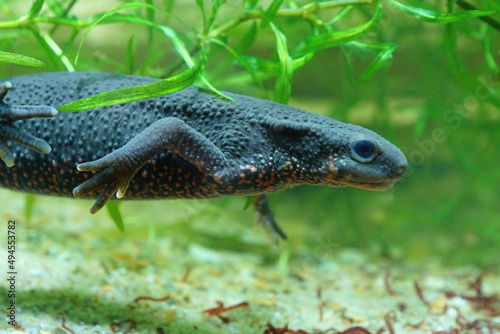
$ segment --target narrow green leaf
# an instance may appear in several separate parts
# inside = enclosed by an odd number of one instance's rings
[[[0,51],[0,62],[4,62],[9,63],[20,65],[36,67],[41,67],[46,65],[41,61],[35,58],[29,57],[24,55],[6,52]]]
[[[279,69],[279,65],[277,61],[266,60],[255,56],[248,56],[242,55],[244,56],[240,56],[257,71],[261,72],[270,73],[277,73]]]
[[[241,56],[252,68],[260,72],[269,73],[278,73],[280,65],[279,61],[274,61],[262,59],[258,57],[252,56]],[[312,52],[304,56],[296,58],[292,58],[292,64],[294,70],[306,64],[310,60],[311,60],[313,56]]]
[[[448,23],[462,21],[467,19],[474,18],[491,15],[495,13],[495,11],[491,11],[471,10],[464,11],[451,13],[441,13],[430,10],[410,6],[402,4],[394,0],[386,0],[388,1],[403,11],[417,19],[428,22],[435,23]]]
[[[356,83],[357,86],[360,86],[364,84],[378,72],[387,62],[391,58],[393,53],[397,46],[396,44],[390,43],[377,43],[381,49],[375,58],[370,64],[362,75],[358,79]]]
[[[241,40],[234,48],[234,50],[240,54],[241,54],[245,53],[248,49],[254,42],[257,36],[257,25],[254,21],[249,31],[245,34]]]
[[[234,58],[237,62],[245,68],[249,75],[250,75],[263,91],[265,91],[264,85],[260,79],[257,75],[254,69],[249,62],[245,59],[235,50],[230,47],[225,43],[221,41],[217,40],[213,39],[215,40],[211,40],[212,43],[220,45],[224,47]]]
[[[117,227],[119,231],[124,232],[124,224],[122,216],[119,210],[119,206],[120,202],[118,201],[109,201],[107,202],[106,203],[106,207],[111,218]]]
[[[66,14],[66,12],[62,6],[62,4],[57,1],[53,0],[46,0],[46,4],[47,3],[49,7],[55,15],[55,16],[60,17],[64,17]]]
[[[199,8],[201,12],[203,21],[203,25],[204,29],[207,29],[207,22],[206,15],[204,7],[204,1],[202,0],[196,0],[196,3]]]
[[[151,57],[152,50],[155,43],[154,42],[154,27],[150,26],[148,27],[147,28],[148,34],[148,38],[147,45],[144,51],[142,52],[144,59],[150,59]],[[151,6],[151,7],[146,8],[146,19],[151,22],[155,23],[156,22],[155,11],[151,8],[153,4],[153,0],[146,0],[146,3]],[[141,71],[142,74],[144,70],[147,65],[147,62],[142,62],[142,66],[140,67]]]
[[[31,7],[27,15],[29,20],[30,20],[38,15],[42,8],[44,3],[44,0],[36,0]]]
[[[127,44],[126,56],[128,65],[128,70],[130,74],[133,74],[134,72],[134,54],[133,50],[134,46],[134,36],[132,36],[129,40]]]
[[[287,105],[291,90],[291,80],[293,73],[293,60],[288,52],[286,36],[273,24],[271,22],[270,25],[276,37],[277,47],[277,51],[279,59],[279,70],[278,74],[276,78],[275,91],[274,101],[285,104]]]
[[[204,33],[206,34],[210,30],[217,15],[219,9],[221,5],[225,3],[225,0],[212,0],[212,7],[210,15],[206,23]]]
[[[283,0],[273,0],[273,1],[265,12],[262,18],[261,24],[261,28],[264,28],[268,26],[274,18],[277,12],[281,6],[283,2]]]
[[[431,110],[430,109],[428,105],[419,115],[414,125],[413,130],[413,136],[416,138],[422,138],[424,131],[426,128],[431,117],[431,113],[427,110]]]
[[[101,93],[90,97],[70,102],[57,109],[62,112],[71,112],[109,106],[134,101],[166,95],[178,91],[191,85],[201,73],[202,64],[201,60],[192,67],[178,75],[159,81],[153,83],[126,88],[119,89]]]
[[[187,50],[175,31],[169,27],[163,26],[134,15],[128,15],[124,16],[120,16],[122,22],[132,22],[154,27],[160,30],[171,39],[177,51],[188,65],[188,66],[192,67],[194,63]],[[171,16],[191,29],[190,26],[187,25],[181,20],[171,14],[157,8],[146,3],[127,3],[118,6],[109,12],[106,13],[99,17],[93,24],[89,26],[84,35],[78,49],[75,59],[75,64],[76,64],[85,39],[91,29],[104,20],[111,18],[116,15],[119,10],[130,7],[145,7]],[[214,87],[201,75],[201,80],[206,87],[222,98],[232,101],[233,99],[225,95]],[[203,49],[201,49],[201,53],[203,53]]]
[[[367,33],[376,26],[382,15],[382,7],[378,3],[375,14],[372,19],[366,23],[346,30],[328,32],[323,34],[309,37],[299,44],[294,52],[294,58],[310,53],[315,53],[318,51],[340,45],[356,39]]]
[[[186,48],[176,32],[172,28],[154,23],[134,15],[121,15],[115,12],[127,7],[140,6],[144,6],[151,9],[150,5],[139,3],[132,3],[118,6],[113,10],[113,14],[108,13],[98,19],[90,28],[99,22],[105,19],[112,18],[115,16],[119,16],[121,22],[134,23],[153,27],[163,32],[172,42],[177,52],[183,59],[189,67],[193,67],[194,62]],[[214,87],[201,75],[201,80],[203,84],[217,95],[227,100],[232,101],[233,99],[225,95]],[[204,59],[205,57],[203,49],[201,47],[201,55],[200,59]],[[83,44],[83,39],[80,44],[77,56]],[[151,8],[163,12],[155,7]]]
[[[75,57],[75,64],[77,64],[78,58],[84,42],[89,32],[97,25],[103,21],[112,17],[119,11],[126,8],[132,7],[142,7],[163,13],[163,14],[171,16],[175,18],[180,22],[184,24],[184,22],[171,14],[160,9],[154,6],[147,3],[137,3],[127,3],[119,5],[112,10],[102,15],[97,19],[87,28],[81,41]],[[155,23],[141,18],[143,22],[147,22],[151,26],[157,26]]]
[[[244,207],[243,206],[243,210],[245,210],[252,205],[254,200],[256,196],[247,196]]]
[[[456,51],[457,41],[453,24],[447,24],[445,27],[445,36],[444,40],[445,54],[448,66],[458,81],[470,92],[476,94],[477,97],[480,91],[481,100],[487,101],[496,107],[500,109],[500,98],[494,90],[486,84],[478,80],[466,70],[459,59]]]
[[[352,11],[355,7],[356,6],[350,5],[349,6],[345,6],[338,14],[329,21],[327,23],[328,26],[330,26],[337,22],[343,18]]]
[[[31,219],[33,211],[34,205],[36,198],[36,196],[32,194],[26,194],[25,197],[25,216],[27,221],[29,221]]]
[[[244,8],[247,9],[252,9],[256,6],[259,1],[260,0],[244,0]]]
[[[45,32],[32,32],[37,40],[39,45],[45,52],[47,56],[47,61],[49,65],[53,71],[75,71],[71,63],[68,58],[64,55],[62,51],[54,40]]]
[[[500,68],[496,61],[492,51],[491,44],[491,37],[490,30],[489,26],[485,25],[484,24],[484,29],[482,41],[483,49],[485,56],[486,64],[488,65],[489,69],[495,73],[499,73],[500,72]]]

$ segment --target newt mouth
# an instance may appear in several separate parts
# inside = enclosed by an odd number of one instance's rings
[[[396,181],[397,180],[392,180],[370,181],[356,181],[350,180],[346,178],[341,177],[337,180],[339,181],[343,184],[349,186],[375,191],[383,191],[388,189],[392,187]]]

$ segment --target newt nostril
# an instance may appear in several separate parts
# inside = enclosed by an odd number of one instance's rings
[[[397,168],[396,173],[399,175],[403,176],[406,172],[408,168],[407,164],[403,164],[405,165],[401,165]]]

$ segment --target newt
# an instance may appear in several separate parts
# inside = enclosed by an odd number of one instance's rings
[[[336,187],[350,186],[372,190],[386,190],[403,177],[407,169],[407,161],[403,153],[387,140],[370,130],[275,102],[224,92],[235,101],[224,100],[199,88],[192,86],[168,95],[134,102],[71,113],[56,112],[65,103],[115,89],[151,83],[158,79],[137,76],[90,72],[54,72],[11,77],[6,80],[0,94],[0,159],[0,187],[36,194],[97,199],[89,211],[96,214],[115,193],[118,199],[189,199],[255,195],[256,216],[274,240],[287,237],[277,224],[267,202],[266,194],[302,184],[321,185]]]

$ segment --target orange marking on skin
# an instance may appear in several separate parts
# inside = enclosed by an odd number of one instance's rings
[[[142,177],[145,178],[147,177],[147,171],[143,171],[142,173]]]
[[[337,169],[336,169],[334,165],[333,156],[329,156],[329,169],[330,173],[332,173],[336,172]]]
[[[54,160],[52,160],[52,165],[55,167],[57,167],[57,162]]]

